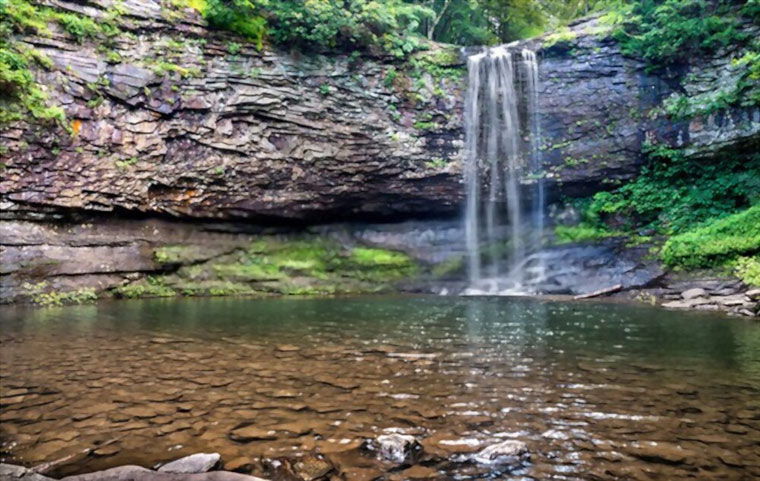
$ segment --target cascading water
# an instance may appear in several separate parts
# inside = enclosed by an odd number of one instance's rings
[[[525,260],[528,246],[539,247],[543,228],[544,190],[540,175],[535,175],[535,191],[531,196],[532,207],[528,208],[521,182],[528,174],[539,174],[541,169],[540,140],[540,127],[538,115],[538,65],[535,52],[523,50],[518,60],[506,46],[498,46],[468,57],[469,82],[466,100],[465,123],[466,138],[465,161],[466,203],[465,228],[470,286],[466,293],[516,294],[525,292],[523,287],[528,275],[534,277],[541,272],[529,272]],[[531,268],[540,271],[541,267],[539,262]],[[526,210],[532,211],[530,216],[523,216]],[[523,140],[523,135],[529,138],[527,142]]]

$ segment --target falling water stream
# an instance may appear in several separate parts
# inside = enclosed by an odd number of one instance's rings
[[[468,256],[469,285],[466,294],[510,294],[529,293],[524,287],[527,276],[540,276],[541,264],[530,264],[536,272],[529,272],[525,260],[529,249],[539,246],[543,229],[544,189],[539,175],[533,185],[534,192],[526,199],[526,189],[520,184],[527,174],[537,174],[541,171],[540,130],[538,111],[538,63],[534,52],[524,49],[518,56],[505,46],[497,46],[468,57],[469,79],[465,111],[466,155],[465,167],[466,195],[465,231]],[[530,217],[523,214],[528,210],[532,211]]]

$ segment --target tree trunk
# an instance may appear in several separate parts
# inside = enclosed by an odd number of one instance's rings
[[[434,35],[436,28],[446,11],[452,0],[445,0],[444,4],[440,12],[436,16],[433,20],[429,30],[428,31],[428,39],[433,40]]]

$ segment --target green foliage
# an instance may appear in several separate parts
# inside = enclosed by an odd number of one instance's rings
[[[187,68],[171,62],[160,61],[150,66],[152,69],[158,76],[164,76],[168,74],[177,73],[183,78],[200,76],[200,71],[195,67]]]
[[[229,42],[227,46],[227,50],[231,55],[235,55],[239,53],[240,52],[242,48],[241,44],[240,44],[236,42]]]
[[[742,212],[708,223],[703,226],[672,237],[665,244],[662,251],[662,260],[669,265],[689,268],[712,267],[733,260],[741,256],[751,255],[760,252],[760,205],[756,205]],[[756,267],[752,261],[742,261],[741,265],[751,276],[755,271]]]
[[[372,0],[348,0],[338,1],[316,0],[295,1],[291,0],[208,0],[202,13],[212,27],[240,34],[252,41],[261,49],[266,36],[276,44],[305,49],[324,49],[328,48],[351,49],[380,48],[398,57],[402,57],[421,47],[415,35],[421,20],[430,16],[431,12],[424,7],[397,0],[378,1]]]
[[[428,121],[424,121],[420,120],[422,121],[416,121],[414,124],[414,128],[420,130],[431,130],[436,128],[437,126],[438,125],[434,122]]]
[[[747,106],[760,105],[760,39],[756,39],[749,47],[744,54],[732,61],[732,67],[740,70],[734,82],[724,81],[721,89],[707,91],[691,96],[683,94],[669,97],[663,103],[666,112],[671,119],[686,119],[698,115],[708,115],[717,111],[736,106]]]
[[[187,246],[177,245],[166,246],[156,249],[153,254],[153,257],[156,262],[160,264],[177,264],[187,260],[191,254],[191,250]]]
[[[124,170],[128,169],[129,167],[134,165],[138,162],[138,158],[133,156],[133,157],[123,160],[117,160],[114,162],[117,168]],[[102,103],[102,97],[97,97],[98,100],[99,98]]]
[[[551,48],[556,46],[559,47],[569,48],[570,44],[577,39],[577,34],[566,27],[554,32],[547,36],[542,46],[542,47],[546,49]]]
[[[164,285],[161,279],[154,277],[149,277],[145,280],[132,283],[119,287],[114,290],[114,294],[118,297],[129,298],[129,299],[150,297],[172,297],[177,294],[173,289]]]
[[[760,21],[760,0],[748,0],[744,6],[741,11],[741,15],[745,17],[756,21]]]
[[[739,29],[739,15],[750,14],[754,11],[748,4],[746,11],[737,7],[746,2],[725,0],[638,0],[625,6],[626,15],[621,27],[614,35],[620,41],[623,53],[642,57],[648,62],[650,70],[663,67],[675,63],[686,63],[690,58],[702,56],[719,48],[748,41],[748,36]]]
[[[114,22],[119,11],[113,6],[104,22],[97,23],[87,16],[69,12],[62,12],[25,0],[0,0],[0,125],[31,117],[38,121],[56,121],[63,125],[65,121],[64,111],[59,107],[48,105],[48,97],[43,86],[37,83],[32,72],[34,67],[49,69],[52,65],[50,61],[33,48],[15,40],[14,34],[50,35],[49,25],[56,22],[63,30],[78,41],[103,35],[109,36],[119,31]]]
[[[348,249],[329,239],[314,237],[304,237],[300,239],[280,239],[269,237],[251,244],[248,249],[210,261],[183,267],[174,274],[164,275],[160,283],[183,295],[202,295],[253,294],[274,293],[292,295],[326,294],[356,292],[375,292],[391,283],[415,275],[418,271],[417,265],[405,254],[388,250],[359,247]],[[167,254],[163,260],[172,257]]]
[[[257,293],[245,284],[223,281],[204,281],[202,282],[192,282],[178,283],[175,287],[183,296],[219,296],[242,295],[251,295]]]
[[[375,267],[379,266],[386,267],[405,267],[409,265],[410,261],[408,256],[400,252],[390,251],[383,249],[361,247],[353,248],[350,254],[351,262],[364,267]]]
[[[735,272],[737,276],[743,280],[746,284],[751,286],[760,287],[760,254],[753,257],[739,257],[735,263]]]
[[[79,42],[83,41],[86,38],[94,38],[102,31],[101,27],[90,18],[88,17],[67,13],[57,13],[53,16],[59,24],[63,27],[65,31],[73,37]]]
[[[32,69],[33,67],[50,68],[50,61],[34,49],[14,40],[13,33],[43,33],[47,31],[46,23],[40,20],[38,9],[27,2],[18,0],[0,2],[0,125],[4,125],[30,116],[39,122],[56,121],[62,124],[65,120],[64,112],[60,107],[47,105],[48,96],[43,87],[36,82]]]
[[[439,279],[448,278],[455,278],[465,273],[465,269],[466,265],[464,256],[453,256],[433,266],[431,273],[434,277]]]
[[[417,274],[417,266],[408,255],[400,252],[374,248],[357,247],[352,249],[348,259],[343,260],[341,269],[359,279],[375,282],[389,282],[411,277]]]
[[[603,227],[585,223],[575,226],[567,226],[559,225],[555,227],[555,234],[558,244],[574,243],[579,242],[592,242],[615,236],[622,235],[622,233],[610,231]]]
[[[386,88],[393,88],[394,84],[395,81],[398,76],[398,73],[395,67],[391,66],[387,71],[384,80],[384,84]]]
[[[602,192],[595,195],[591,209],[603,217],[622,216],[628,219],[628,228],[642,228],[653,229],[668,235],[680,233],[700,223],[727,215],[754,204],[760,196],[760,154],[729,155],[713,160],[687,160],[681,151],[661,146],[645,145],[644,149],[649,158],[648,164],[635,180],[611,192]]]
[[[211,27],[222,30],[226,30],[237,33],[253,42],[260,51],[263,47],[263,40],[267,31],[267,21],[262,15],[262,8],[269,2],[258,0],[208,0],[205,5],[200,5],[204,16]]]
[[[82,288],[71,291],[61,292],[46,290],[48,285],[45,281],[34,284],[24,283],[22,286],[30,297],[33,303],[45,307],[61,306],[65,305],[91,303],[97,300],[97,294],[93,288]]]

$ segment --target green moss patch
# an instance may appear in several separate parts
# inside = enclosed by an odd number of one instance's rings
[[[94,289],[89,287],[68,291],[57,291],[48,289],[48,283],[44,281],[36,284],[29,284],[27,283],[22,286],[30,297],[33,303],[45,307],[50,307],[68,305],[76,305],[94,302],[98,297]]]
[[[158,297],[172,297],[177,295],[176,291],[164,284],[164,280],[158,277],[150,276],[145,279],[116,288],[113,293],[116,297],[131,298]]]
[[[247,295],[324,295],[389,291],[396,282],[417,276],[420,270],[418,265],[404,253],[382,249],[363,247],[345,247],[332,240],[321,237],[304,236],[300,238],[266,237],[253,242],[245,249],[207,261],[182,266],[175,272],[139,281],[116,289],[114,293],[121,297],[160,297],[173,295],[196,296]],[[168,266],[192,262],[197,247],[176,245],[159,248],[154,253],[154,258],[158,263]]]

